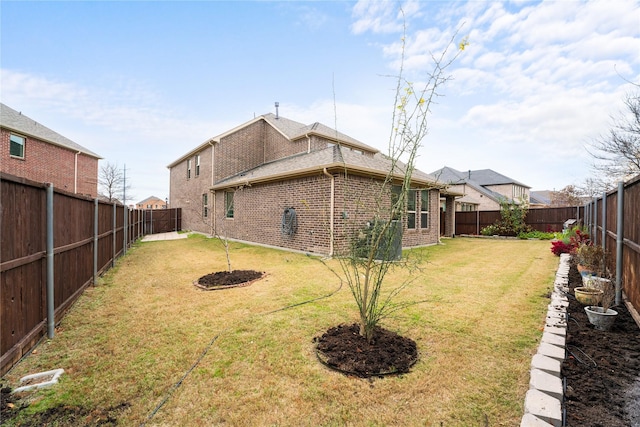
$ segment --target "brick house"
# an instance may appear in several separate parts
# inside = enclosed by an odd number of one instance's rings
[[[135,204],[135,209],[145,209],[149,210],[162,209],[166,209],[167,205],[166,200],[161,199],[155,196],[150,196],[139,202]]]
[[[238,240],[299,251],[330,255],[346,247],[349,236],[373,219],[373,213],[379,203],[390,203],[394,187],[384,184],[384,179],[391,167],[390,160],[373,148],[320,123],[306,125],[272,114],[265,114],[210,139],[170,164],[170,205],[182,208],[183,228],[210,234],[215,234]],[[403,221],[402,246],[407,247],[435,244],[441,235],[453,236],[454,192],[445,193],[442,187],[437,185],[434,178],[416,169],[412,176],[412,188]],[[440,230],[440,197],[450,206],[447,230]],[[393,178],[400,184],[403,177],[402,169],[398,169]]]
[[[513,201],[517,203],[523,198],[530,203],[530,187],[490,169],[474,170],[462,172],[446,166],[438,170],[430,173],[441,183],[446,185],[451,190],[465,195],[457,199],[455,205],[457,211],[473,211],[500,210],[500,204],[501,200]]]
[[[69,192],[94,197],[98,196],[98,163],[101,157],[76,143],[3,104],[0,104],[0,138],[1,144],[0,171],[37,182],[51,182],[54,187]]]

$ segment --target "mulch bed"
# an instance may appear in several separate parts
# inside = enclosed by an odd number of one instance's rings
[[[340,372],[365,378],[395,374],[407,373],[416,362],[419,357],[415,341],[379,327],[375,329],[374,339],[373,343],[369,343],[364,337],[359,334],[359,324],[333,326],[321,336],[314,338],[316,345],[316,350],[319,360],[327,366]]]
[[[248,286],[258,280],[264,277],[265,273],[252,270],[235,270],[231,271],[221,271],[208,274],[199,278],[198,280],[194,282],[194,285],[205,290],[213,290],[226,289],[236,287]]]
[[[573,296],[573,289],[582,285],[582,280],[576,268],[571,266],[569,278],[569,315],[567,341],[568,356],[562,365],[562,373],[566,380],[565,404],[566,412],[566,425],[572,427],[619,427],[640,426],[640,329],[624,304],[613,308],[619,313],[612,328],[608,331],[595,330],[588,320],[584,308]]]

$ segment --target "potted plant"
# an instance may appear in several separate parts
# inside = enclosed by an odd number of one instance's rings
[[[584,308],[590,323],[594,325],[595,329],[603,331],[608,331],[613,324],[618,313],[609,307],[612,307],[615,301],[615,288],[610,280],[604,287],[601,302],[601,307],[595,306],[588,306]]]
[[[578,246],[575,254],[578,271],[584,276],[588,275],[595,276],[600,276],[604,270],[605,252],[602,246],[589,243],[585,243]]]

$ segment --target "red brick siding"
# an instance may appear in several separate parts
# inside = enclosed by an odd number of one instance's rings
[[[216,191],[216,233],[235,239],[303,251],[325,254],[329,252],[329,209],[330,181],[327,176],[319,175],[287,181],[283,181],[247,187],[235,191],[234,200],[234,219],[225,218],[224,191]],[[292,207],[296,210],[298,227],[296,233],[291,236],[282,235],[281,224],[284,209]]]
[[[189,157],[192,163],[191,178],[187,179],[187,159],[170,169],[170,196],[169,205],[171,208],[178,207],[182,207],[182,225],[183,229],[196,231],[209,234],[211,231],[211,215],[207,218],[203,218],[203,210],[202,195],[209,192],[212,185],[212,147],[208,146],[198,153],[200,156],[200,173],[196,176],[196,156]],[[209,211],[214,204],[211,195],[208,196]]]
[[[3,128],[0,133],[1,146],[0,163],[0,170],[7,173],[39,182],[51,182],[57,188],[70,192],[75,192],[79,194],[97,197],[98,159],[82,154],[77,154],[77,189],[76,185],[76,152],[15,132],[15,134],[25,137],[25,157],[21,159],[10,156],[10,138],[11,132]]]
[[[287,181],[255,185],[236,190],[234,196],[234,219],[225,218],[224,191],[216,191],[216,233],[235,239],[308,252],[328,254],[330,245],[330,197],[331,179],[324,175],[319,175]],[[350,176],[345,180],[343,175],[337,173],[335,177],[334,234],[334,249],[336,253],[343,252],[348,246],[349,239],[369,221],[374,219],[376,210],[382,217],[390,203],[389,192],[385,190],[380,197],[380,181],[358,176]],[[435,219],[431,218],[431,227],[424,230],[404,230],[403,246],[416,246],[438,243],[438,218],[436,210]],[[295,207],[298,220],[297,234],[291,236],[283,236],[281,232],[281,222],[284,208]],[[439,203],[439,191],[431,190],[431,209],[438,209]]]
[[[291,141],[286,138],[280,133],[269,125],[265,123],[264,125],[265,131],[264,143],[265,157],[264,156],[265,163],[280,159],[299,153],[307,151],[308,147],[307,140],[303,138],[294,142]]]

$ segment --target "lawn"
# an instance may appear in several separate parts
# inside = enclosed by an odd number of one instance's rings
[[[23,375],[58,368],[66,369],[58,385],[26,396],[32,405],[21,416],[48,411],[78,422],[69,413],[75,411],[88,423],[116,417],[119,425],[348,426],[519,426],[529,379],[530,360],[538,345],[558,259],[550,253],[548,241],[445,238],[444,244],[410,251],[421,259],[422,271],[400,296],[401,300],[426,300],[383,322],[386,328],[416,340],[421,357],[409,374],[368,380],[351,377],[326,369],[315,357],[313,339],[333,325],[356,322],[357,314],[350,292],[318,259],[305,255],[240,244],[231,244],[232,268],[265,271],[268,276],[250,286],[216,291],[202,291],[191,284],[202,275],[226,269],[226,258],[221,243],[195,234],[184,240],[139,243],[104,276],[96,287],[89,288],[60,323],[53,340],[45,341],[3,378],[15,387]],[[387,277],[390,284],[402,281],[405,271],[394,271]],[[8,423],[19,425],[20,417]]]

